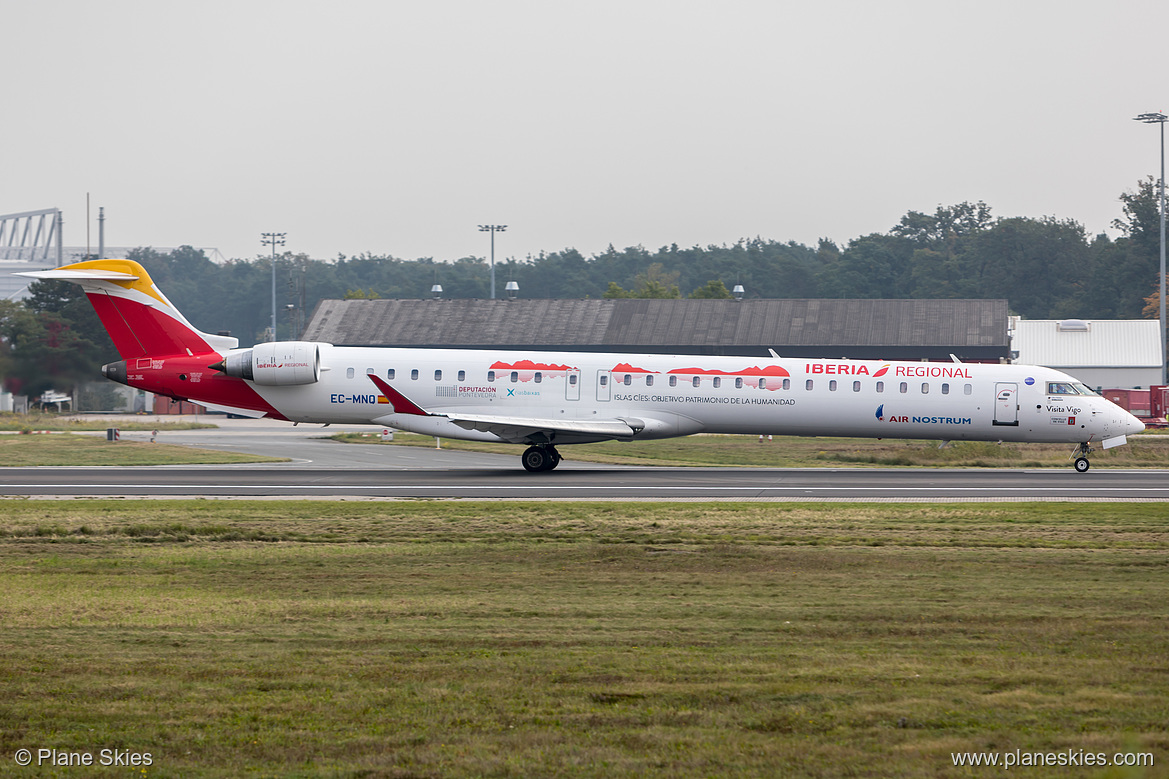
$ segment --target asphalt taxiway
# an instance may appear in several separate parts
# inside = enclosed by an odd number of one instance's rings
[[[575,499],[979,501],[1054,500],[1169,501],[1169,471],[1094,469],[1083,475],[1068,469],[679,468],[671,467],[630,467],[565,461],[553,472],[532,474],[523,470],[517,456],[476,453],[422,447],[349,445],[327,439],[337,428],[297,426],[266,420],[215,420],[219,429],[162,432],[158,440],[207,448],[289,457],[288,463],[196,466],[0,468],[0,496],[104,496],[304,498]],[[122,438],[149,440],[149,432],[126,432]],[[380,433],[365,426],[339,429]]]

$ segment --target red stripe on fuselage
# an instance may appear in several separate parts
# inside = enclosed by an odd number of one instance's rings
[[[132,359],[126,361],[127,385],[181,400],[188,400],[264,412],[270,418],[285,420],[285,416],[258,394],[252,386],[242,379],[229,377],[208,367],[222,359],[218,353]]]

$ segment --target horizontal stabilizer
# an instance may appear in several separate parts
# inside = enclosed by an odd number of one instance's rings
[[[131,282],[138,280],[139,276],[127,273],[101,269],[73,269],[67,268],[51,269],[38,271],[16,272],[14,275],[44,280],[60,280],[76,282],[97,281]]]

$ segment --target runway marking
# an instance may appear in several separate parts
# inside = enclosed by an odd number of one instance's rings
[[[319,490],[352,491],[362,490],[411,491],[425,490],[432,491],[596,491],[630,490],[630,486],[574,485],[436,485],[356,485],[306,484],[294,485],[272,484],[147,484],[102,482],[89,484],[75,483],[0,484],[0,490],[25,489],[79,489],[102,490],[136,489],[239,490]],[[1054,487],[985,487],[969,486],[933,487],[887,487],[747,486],[636,486],[636,491],[677,492],[685,491],[716,492],[903,492],[1050,492]],[[1136,493],[1141,492],[1169,494],[1169,487],[1086,487],[1059,487],[1059,491],[1076,492]]]

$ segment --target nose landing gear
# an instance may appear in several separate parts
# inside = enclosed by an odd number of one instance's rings
[[[533,445],[524,451],[521,457],[523,467],[530,472],[539,472],[552,470],[559,464],[561,457],[555,447],[550,445]]]
[[[1093,450],[1087,442],[1082,442],[1073,452],[1075,470],[1080,473],[1088,472],[1090,464],[1088,457]]]

